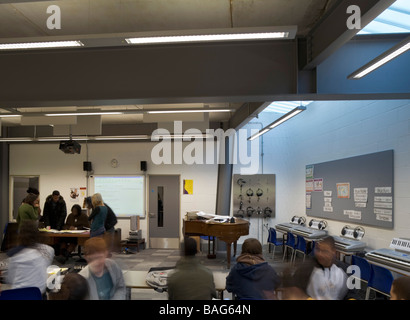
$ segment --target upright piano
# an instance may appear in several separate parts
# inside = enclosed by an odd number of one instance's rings
[[[227,244],[227,265],[228,269],[230,268],[231,252],[231,244],[234,243],[234,255],[236,255],[236,247],[237,241],[241,236],[249,234],[249,221],[239,218],[235,218],[235,222],[220,222],[213,220],[183,220],[183,232],[185,236],[212,236],[216,237]]]

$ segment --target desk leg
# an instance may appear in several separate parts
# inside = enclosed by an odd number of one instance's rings
[[[234,244],[234,255],[233,255],[235,258],[237,251],[237,241],[235,241]]]
[[[231,243],[227,243],[227,268],[230,269],[231,255]]]

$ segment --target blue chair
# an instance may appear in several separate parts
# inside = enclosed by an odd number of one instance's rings
[[[26,288],[21,288],[5,290],[0,292],[0,300],[42,300],[42,295],[40,289],[37,287],[28,287]]]
[[[370,277],[371,271],[371,266],[369,262],[364,258],[354,255],[352,257],[352,263],[350,264],[358,266],[360,270],[360,277],[359,277],[354,274],[353,275],[353,276],[366,283],[368,283]]]
[[[307,247],[306,241],[303,236],[297,235],[297,243],[294,252],[293,262],[297,261],[296,260],[297,253],[302,253],[303,255],[303,263],[305,260],[306,255]]]
[[[269,245],[269,250],[271,249],[271,245],[273,245],[272,261],[273,259],[274,261],[275,250],[276,246],[283,246],[283,242],[282,240],[278,240],[277,237],[276,230],[273,228],[269,228],[268,240],[267,241]]]
[[[289,232],[287,232],[287,237],[286,242],[284,245],[284,251],[283,260],[284,262],[287,253],[287,249],[291,249],[291,262],[292,262],[294,251],[296,247],[296,245],[295,238],[293,234]]]
[[[390,298],[390,292],[393,281],[393,276],[391,272],[387,269],[383,267],[371,264],[370,276],[367,287],[365,300],[369,300],[370,292],[372,290],[382,294]]]

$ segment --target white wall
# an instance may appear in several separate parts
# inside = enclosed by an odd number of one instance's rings
[[[36,144],[11,144],[10,149],[10,175],[40,175],[40,199],[42,208],[47,196],[57,189],[66,200],[68,211],[74,203],[70,202],[69,193],[71,187],[88,187],[88,194],[92,195],[92,186],[87,186],[86,173],[83,169],[83,161],[90,161],[95,175],[136,175],[143,174],[140,170],[140,161],[147,161],[147,174],[176,174],[181,176],[181,204],[180,217],[182,221],[187,211],[200,210],[210,213],[215,213],[217,176],[217,165],[156,165],[151,162],[151,150],[155,143],[151,142],[101,143],[89,143],[81,142],[82,147],[81,154],[69,155],[59,150],[58,143]],[[182,195],[183,179],[194,179],[194,195]],[[122,229],[122,239],[128,238],[129,228],[129,219],[119,219],[117,226]],[[140,219],[143,237],[148,238],[147,219]],[[112,168],[110,164],[112,158],[118,159],[119,164],[117,168]],[[87,157],[87,146],[88,148],[88,160]]]
[[[364,226],[366,233],[364,239],[370,249],[388,247],[393,237],[408,237],[410,231],[410,100],[394,100],[392,101],[365,101],[315,102],[308,106],[306,111],[269,132],[263,136],[264,148],[263,147],[264,159],[263,173],[271,173],[276,174],[276,218],[269,219],[269,225],[273,226],[282,222],[288,222],[293,215],[305,216],[308,221],[312,218],[305,215],[305,165],[335,160],[392,149],[394,150],[394,229],[390,230]],[[348,223],[328,220],[328,232],[333,235],[340,235],[341,228]],[[273,120],[261,115],[257,121],[263,121],[265,126]],[[349,225],[354,226],[360,225],[352,221]],[[253,128],[261,128],[256,125],[247,125]],[[249,236],[256,236],[254,229]],[[234,166],[234,172],[238,172],[238,166]]]

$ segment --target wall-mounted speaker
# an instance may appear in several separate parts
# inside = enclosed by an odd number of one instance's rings
[[[86,171],[92,171],[92,166],[91,162],[86,161],[84,162],[83,163],[83,170]]]
[[[141,161],[140,164],[140,170],[143,171],[147,171],[147,162],[145,161]]]

